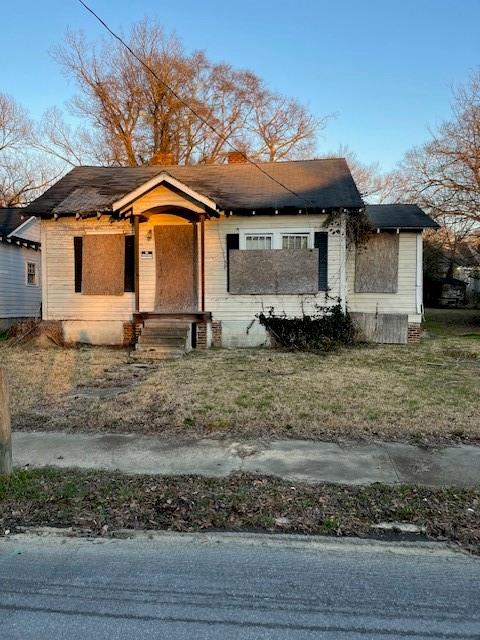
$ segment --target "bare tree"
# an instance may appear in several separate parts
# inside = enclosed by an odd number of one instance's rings
[[[360,192],[364,200],[369,204],[397,201],[399,194],[396,187],[397,183],[397,178],[394,173],[381,173],[378,163],[367,164],[361,161],[356,153],[348,145],[340,145],[336,152],[327,154],[330,157],[343,157],[346,159],[353,177]]]
[[[5,207],[23,205],[34,199],[38,195],[56,178],[61,174],[61,169],[32,151],[32,139],[33,125],[26,112],[11,96],[0,94],[0,206]]]
[[[261,160],[275,161],[292,158],[311,157],[315,148],[317,132],[326,126],[329,116],[319,119],[310,114],[305,107],[294,100],[272,92],[260,86],[257,92],[252,95],[253,109],[253,116],[250,130],[254,138],[255,156]]]
[[[314,147],[316,132],[325,125],[325,119],[316,119],[297,101],[271,92],[256,75],[248,71],[239,71],[226,64],[212,64],[202,52],[186,53],[179,39],[166,33],[152,20],[145,20],[133,26],[128,37],[129,45],[152,71],[154,75],[119,43],[110,41],[91,45],[79,33],[68,33],[64,44],[53,54],[68,76],[74,79],[78,92],[69,105],[72,113],[84,120],[86,127],[75,131],[69,130],[56,113],[53,127],[50,117],[43,130],[45,148],[51,147],[52,153],[71,163],[80,163],[84,155],[98,158],[102,164],[137,165],[150,163],[160,157],[169,156],[173,162],[182,164],[222,162],[229,148],[228,142],[240,147],[253,157],[264,160],[274,160],[303,157],[310,154]],[[206,127],[195,113],[211,125]]]
[[[431,139],[424,145],[408,153],[401,167],[408,196],[426,208],[432,216],[450,224],[468,228],[468,221],[480,223],[480,68],[470,78],[466,86],[456,89],[453,95],[452,118],[439,126],[437,130],[431,133]]]

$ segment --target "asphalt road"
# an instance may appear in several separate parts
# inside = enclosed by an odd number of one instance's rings
[[[480,638],[480,560],[436,546],[390,545],[350,541],[340,542],[274,536],[186,535],[169,534],[128,540],[87,540],[17,536],[0,542],[0,638],[7,640],[120,639],[210,640],[309,639],[367,639]]]

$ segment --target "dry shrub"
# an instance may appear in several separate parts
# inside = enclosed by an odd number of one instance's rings
[[[34,319],[26,319],[15,323],[7,330],[7,335],[11,340],[11,344],[17,344],[31,342],[36,346],[45,347],[55,345],[60,346],[64,346],[63,329],[61,323],[57,321],[42,321]]]

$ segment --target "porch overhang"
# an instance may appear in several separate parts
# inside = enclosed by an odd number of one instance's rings
[[[206,217],[219,217],[219,213],[217,205],[212,199],[196,191],[166,172],[161,172],[132,191],[123,196],[112,204],[112,211],[115,213],[124,214],[131,208],[133,203],[138,199],[159,186],[164,186],[185,198],[185,200],[191,202],[202,209]]]

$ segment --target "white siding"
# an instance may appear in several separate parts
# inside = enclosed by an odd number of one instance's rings
[[[43,318],[49,320],[90,320],[95,321],[118,320],[127,321],[131,319],[134,308],[134,293],[125,293],[120,296],[102,296],[77,294],[74,289],[74,236],[92,233],[117,233],[132,234],[132,226],[129,221],[111,222],[105,215],[100,220],[90,219],[78,221],[74,218],[63,218],[56,221],[42,221],[43,283]]]
[[[422,272],[417,263],[421,254],[417,247],[417,233],[409,232],[401,232],[399,238],[398,293],[383,294],[379,293],[355,293],[354,287],[355,279],[355,249],[348,250],[347,267],[348,294],[347,303],[350,311],[367,313],[408,314],[410,322],[420,322],[421,316],[417,310],[417,274]]]
[[[10,318],[39,317],[41,304],[41,255],[39,251],[0,242],[0,318]],[[26,277],[27,261],[37,264],[37,285],[26,285]]]

